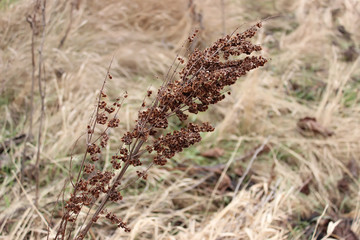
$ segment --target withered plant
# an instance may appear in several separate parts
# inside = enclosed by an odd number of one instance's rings
[[[118,127],[120,122],[119,111],[127,94],[111,103],[104,91],[104,87],[108,78],[112,78],[108,71],[99,94],[98,103],[90,123],[87,127],[87,146],[75,181],[70,177],[73,188],[70,199],[66,201],[61,221],[55,239],[83,239],[93,224],[103,217],[128,233],[130,229],[124,221],[114,213],[107,210],[106,205],[111,202],[120,202],[123,198],[121,192],[126,186],[119,187],[123,181],[124,175],[130,166],[137,167],[143,164],[142,156],[146,153],[151,156],[152,161],[147,169],[153,165],[163,166],[177,153],[201,141],[201,132],[210,132],[215,129],[207,122],[197,124],[186,121],[189,115],[207,111],[210,105],[215,104],[224,99],[226,94],[230,94],[226,88],[234,83],[249,71],[264,65],[268,61],[261,56],[251,54],[262,50],[261,46],[252,44],[249,39],[253,37],[261,26],[260,22],[241,33],[231,34],[219,39],[210,47],[202,51],[196,49],[189,55],[187,61],[177,56],[178,64],[173,66],[175,70],[169,70],[162,85],[158,90],[153,101],[147,105],[144,101],[133,129],[125,133],[119,140],[120,144],[116,153],[111,158],[112,169],[103,171],[96,168],[96,162],[100,160],[100,154],[107,144],[109,139],[109,130]],[[178,118],[186,126],[178,130],[172,131],[168,129],[170,117]],[[96,209],[92,215],[88,210],[86,219],[78,225],[81,229],[75,229],[79,214],[84,207]],[[136,171],[138,178],[147,179],[147,170],[145,171]],[[103,129],[99,135],[94,133],[99,125],[103,125]],[[196,37],[196,33],[188,39],[190,44]],[[147,91],[147,97],[151,96],[153,92]],[[185,65],[181,70],[177,70],[181,64]],[[98,199],[100,204],[94,205]]]

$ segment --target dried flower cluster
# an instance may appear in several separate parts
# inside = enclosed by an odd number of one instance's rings
[[[129,166],[137,167],[143,164],[140,158],[144,153],[153,154],[153,164],[163,165],[176,154],[196,143],[201,141],[201,132],[210,132],[215,129],[207,122],[201,124],[189,123],[178,131],[163,133],[168,127],[169,117],[176,117],[182,122],[186,121],[189,115],[206,111],[211,104],[215,104],[225,98],[224,88],[235,83],[239,77],[243,76],[249,71],[264,65],[268,61],[261,56],[248,56],[261,50],[260,46],[252,44],[248,39],[254,36],[261,23],[259,23],[244,32],[222,38],[218,40],[210,47],[202,51],[196,50],[188,56],[188,60],[185,66],[179,73],[179,78],[174,80],[175,74],[167,77],[163,85],[159,88],[156,98],[147,107],[144,100],[133,130],[125,133],[122,137],[118,151],[111,158],[112,170],[103,172],[96,169],[96,162],[101,159],[101,149],[107,146],[109,140],[108,129],[119,127],[120,119],[116,116],[121,106],[119,97],[110,107],[107,101],[107,97],[102,87],[94,119],[88,127],[88,146],[82,163],[82,167],[75,184],[73,193],[66,204],[64,216],[55,239],[64,239],[66,234],[71,237],[71,230],[67,230],[67,223],[76,221],[78,215],[83,206],[92,207],[97,199],[101,198],[101,203],[85,226],[76,237],[76,239],[83,239],[94,222],[102,216],[126,231],[130,231],[125,222],[114,214],[106,210],[105,205],[108,201],[116,202],[123,199],[118,189],[122,179]],[[104,125],[105,129],[96,139],[94,136],[94,130],[97,125]],[[136,171],[138,178],[147,179],[146,171]],[[184,59],[179,58],[180,64],[186,63]],[[152,96],[152,91],[147,91],[147,97]],[[189,42],[194,39],[195,35],[190,37]],[[244,53],[246,57],[240,58]],[[90,155],[90,161],[86,155]]]

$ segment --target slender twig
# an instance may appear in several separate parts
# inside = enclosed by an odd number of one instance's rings
[[[56,203],[60,202],[59,201],[60,196],[62,196],[63,201],[61,202],[64,203],[64,198],[65,188],[67,184],[67,180],[66,179],[62,188],[57,197]],[[47,226],[47,240],[49,240],[50,232],[50,225],[54,217],[55,208],[53,208],[50,220]],[[62,207],[62,211],[64,212],[64,207]]]
[[[263,143],[254,153],[247,167],[247,168],[244,173],[241,177],[242,178],[239,178],[238,182],[234,191],[233,197],[234,199],[239,190],[242,183],[249,172],[253,164],[253,163],[257,157],[260,152],[264,149],[268,142],[270,137],[268,137]]]
[[[137,178],[136,178],[132,181],[126,184],[123,188],[119,189],[119,191],[125,190],[126,189],[130,186],[136,182],[141,178],[145,176],[146,173],[147,175],[147,173],[154,164],[153,162],[151,163],[150,163],[148,167],[145,169],[141,175],[137,176]],[[135,155],[137,156],[133,156],[136,157],[140,155]]]
[[[123,177],[126,171],[130,165],[130,161],[131,161],[133,155],[132,154],[136,155],[139,151],[144,142],[145,141],[140,140],[137,144],[135,143],[132,151],[129,156],[127,161],[125,162],[123,167],[121,171],[116,178],[112,186],[103,199],[100,205],[97,210],[93,215],[92,218],[81,232],[80,235],[78,235],[76,239],[78,240],[82,240],[84,238],[91,227],[93,223],[92,219],[96,219],[105,206],[105,205],[109,199],[111,193],[114,191],[117,184]]]
[[[58,48],[61,48],[64,44],[66,40],[71,29],[72,24],[73,20],[73,12],[76,4],[73,0],[70,4],[71,6],[70,13],[70,17],[69,21],[65,34],[62,38],[59,44]]]
[[[35,75],[35,69],[36,65],[35,60],[35,46],[36,18],[36,14],[37,2],[34,7],[34,11],[33,15],[31,15],[27,16],[26,20],[30,25],[31,31],[32,29],[31,42],[31,60],[32,66],[31,83],[30,102],[28,115],[29,113],[29,126],[28,133],[25,139],[24,143],[24,147],[21,160],[20,182],[23,183],[24,179],[24,175],[25,161],[27,157],[27,145],[28,141],[32,138],[33,118],[33,101],[34,97]]]
[[[86,151],[82,160],[81,166],[77,176],[76,183],[73,193],[75,197],[77,190],[77,184],[79,181],[81,176],[82,170],[84,166],[88,151],[88,149],[90,146],[89,142],[90,143],[95,130],[96,124],[96,119],[98,115],[99,111],[100,101],[101,103],[101,97],[103,93],[103,91],[105,87],[110,70],[114,57],[115,56],[113,56],[110,63],[108,68],[107,73],[103,81],[103,83],[99,93],[97,107],[96,105],[96,110],[94,116],[95,119],[92,126],[91,127],[91,132],[88,137],[88,145]]]
[[[37,151],[35,167],[36,171],[36,189],[35,206],[38,206],[39,190],[39,173],[40,156],[41,148],[41,140],[43,124],[45,115],[45,88],[46,86],[45,77],[46,76],[42,77],[42,70],[44,70],[43,63],[43,51],[45,39],[46,31],[46,17],[45,13],[46,5],[46,0],[40,0],[41,4],[42,26],[43,27],[42,32],[42,36],[39,50],[38,51],[39,55],[38,66],[38,82],[39,92],[41,99],[41,112],[39,128],[38,137]]]
[[[81,162],[80,168],[77,175],[75,184],[73,183],[72,178],[72,174],[69,175],[70,181],[74,187],[74,189],[72,193],[73,196],[76,196],[78,189],[78,184],[80,180],[88,153],[88,150],[92,142],[92,138],[96,127],[97,122],[96,120],[99,113],[99,108],[101,100],[102,95],[106,84],[115,55],[114,55],[111,60],[109,65],[101,87],[100,90],[98,97],[96,106],[92,117],[93,121],[88,125],[92,127],[91,128],[90,132],[88,135],[86,140],[87,144],[87,147]],[[61,234],[61,239],[64,239],[65,235],[65,232],[67,224],[66,214],[64,214],[61,220],[59,228],[56,235],[54,239],[58,239],[58,238]],[[71,154],[70,161],[70,171],[71,169],[72,160],[73,156]],[[70,233],[71,235],[71,230]]]
[[[75,185],[72,180],[73,176],[72,175],[72,163],[74,151],[80,139],[83,135],[86,135],[84,134],[83,134],[79,137],[78,137],[73,145],[73,147],[71,151],[69,165],[69,180],[72,186],[75,188]]]

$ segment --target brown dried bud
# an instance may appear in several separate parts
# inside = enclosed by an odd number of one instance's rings
[[[113,128],[115,128],[119,126],[120,120],[116,118],[111,119],[108,123],[108,127]]]
[[[100,113],[99,115],[98,113],[97,119],[97,123],[102,124],[102,125],[106,124],[108,117],[104,114],[106,113]]]

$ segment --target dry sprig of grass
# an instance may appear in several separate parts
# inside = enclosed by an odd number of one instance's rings
[[[140,157],[145,153],[155,153],[149,166],[154,164],[162,166],[177,153],[201,141],[201,132],[210,132],[215,129],[207,122],[197,124],[190,122],[179,130],[164,132],[169,126],[168,122],[169,118],[174,117],[185,123],[189,115],[206,111],[210,105],[215,104],[224,99],[228,93],[225,88],[235,83],[242,76],[253,69],[263,66],[268,61],[261,56],[249,55],[262,50],[261,46],[253,44],[249,41],[263,24],[260,22],[241,33],[228,35],[218,40],[210,47],[202,51],[197,49],[190,54],[184,68],[180,71],[178,81],[176,73],[178,66],[174,66],[175,70],[167,75],[154,100],[147,107],[144,100],[133,130],[125,133],[121,139],[117,153],[111,157],[112,169],[103,171],[97,168],[96,164],[102,151],[107,145],[109,137],[109,130],[119,126],[120,119],[118,115],[122,105],[119,97],[110,106],[104,88],[108,77],[112,78],[109,69],[100,91],[97,106],[92,119],[87,128],[87,147],[75,183],[72,183],[74,188],[70,198],[66,203],[61,221],[55,239],[63,239],[71,237],[75,230],[74,239],[83,239],[89,231],[92,226],[102,215],[112,223],[130,233],[130,229],[124,221],[113,212],[106,210],[107,202],[118,202],[124,199],[119,189],[125,173],[130,166],[138,167],[144,164]],[[95,213],[90,214],[88,221],[84,225],[76,229],[75,225],[79,214],[85,206],[96,209]],[[106,126],[99,135],[95,137],[95,130],[98,125]],[[146,180],[147,176],[146,171],[137,171],[138,177]],[[196,32],[188,40],[190,44],[196,36]],[[179,57],[179,63],[184,64],[185,60]],[[99,199],[101,203],[95,207],[94,203]],[[148,91],[146,96],[150,97],[152,92]],[[90,159],[86,158],[90,154]]]

